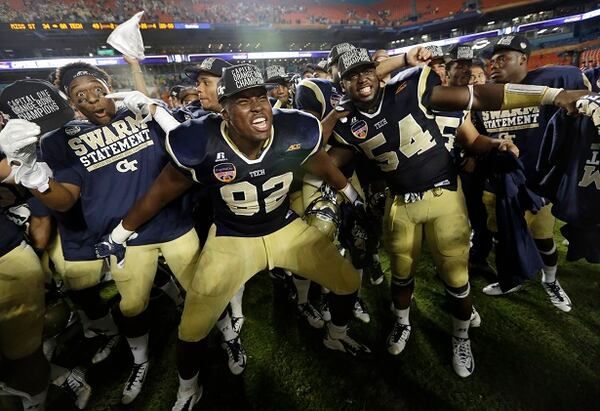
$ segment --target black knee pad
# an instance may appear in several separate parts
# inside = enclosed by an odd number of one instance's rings
[[[445,288],[446,293],[450,296],[459,299],[463,299],[468,297],[470,292],[470,285],[468,282],[466,285],[459,287],[450,287],[446,285]]]

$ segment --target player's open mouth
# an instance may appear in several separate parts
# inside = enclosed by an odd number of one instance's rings
[[[260,132],[264,132],[268,130],[268,127],[267,122],[265,117],[258,117],[252,121],[252,127],[256,130]]]
[[[99,110],[95,110],[94,113],[97,118],[103,118],[107,116],[107,113],[105,109],[97,109]]]
[[[358,91],[360,96],[366,97],[370,96],[372,91],[372,87],[370,86],[365,86],[358,89]]]

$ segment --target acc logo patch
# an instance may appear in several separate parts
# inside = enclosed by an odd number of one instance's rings
[[[368,127],[367,123],[363,120],[360,120],[355,123],[351,125],[351,131],[354,136],[359,139],[364,139],[367,137],[368,131]]]
[[[69,126],[64,128],[64,130],[66,134],[70,136],[74,136],[78,134],[81,130],[82,129],[78,126]]]
[[[220,181],[224,183],[228,183],[234,180],[236,176],[236,169],[234,164],[230,163],[222,163],[214,166],[213,171],[214,176]]]
[[[301,149],[301,144],[299,143],[298,143],[290,145],[287,149],[286,152],[295,151]]]

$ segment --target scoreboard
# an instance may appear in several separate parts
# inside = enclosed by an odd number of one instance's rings
[[[4,23],[0,24],[0,30],[7,31],[62,31],[101,30],[114,30],[118,25],[118,23],[112,22],[12,22],[10,23]],[[163,30],[186,29],[210,29],[211,25],[207,23],[151,22],[140,22],[139,27],[143,30]]]

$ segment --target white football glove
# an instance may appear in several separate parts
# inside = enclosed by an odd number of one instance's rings
[[[150,112],[150,105],[156,104],[156,102],[139,91],[130,91],[126,92],[118,92],[110,93],[104,97],[118,100],[122,99],[124,105],[141,119],[141,122],[146,123],[152,119]]]
[[[34,189],[43,193],[49,189],[49,180],[53,175],[52,171],[45,162],[36,162],[31,166],[26,166],[12,167],[13,170],[15,183],[19,184],[29,189]]]
[[[5,126],[0,132],[0,150],[4,152],[10,165],[18,168],[22,166],[28,167],[32,167],[35,163],[37,159],[36,154],[36,144],[39,139],[41,131],[40,127],[36,124],[26,120],[18,119],[10,119]]]
[[[596,127],[600,127],[600,95],[596,94],[589,94],[591,95],[586,95],[577,100],[576,105],[579,113],[587,116],[591,118],[594,123]]]

